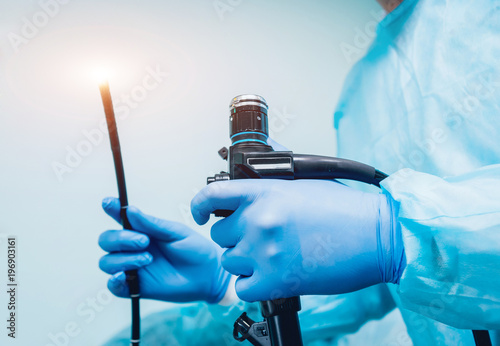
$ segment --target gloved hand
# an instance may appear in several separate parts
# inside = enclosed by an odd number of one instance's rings
[[[210,213],[217,209],[236,210],[232,215],[214,224],[211,231],[211,238],[222,247],[228,248],[222,256],[222,266],[231,273],[240,276],[236,282],[236,292],[241,299],[247,301],[257,301],[311,294],[335,294],[349,292],[383,282],[397,283],[406,263],[399,224],[396,219],[397,207],[390,198],[383,194],[364,193],[333,181],[305,180],[292,181],[263,179],[226,181],[210,184],[194,197],[191,204],[193,217],[199,225],[209,221]]]
[[[186,302],[202,300],[212,303],[218,303],[224,296],[231,276],[223,269],[220,262],[220,249],[208,239],[180,223],[163,220],[144,214],[135,207],[128,207],[127,215],[134,231],[126,230],[111,230],[100,234],[99,243],[102,249],[111,253],[102,257],[99,264],[101,269],[105,272],[113,275],[108,282],[108,288],[114,294],[120,297],[128,297],[129,293],[125,278],[124,270],[138,269],[141,293],[141,297],[174,302]],[[105,198],[103,202],[103,209],[120,224],[120,207],[119,200],[114,198]]]

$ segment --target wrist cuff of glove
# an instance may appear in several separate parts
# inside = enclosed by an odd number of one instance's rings
[[[398,219],[399,209],[399,203],[394,200],[389,194],[381,194],[381,203],[379,213],[379,226],[377,231],[379,263],[382,282],[398,284],[406,265],[406,259],[400,223]]]

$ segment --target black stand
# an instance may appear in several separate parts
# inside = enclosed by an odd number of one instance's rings
[[[473,335],[475,342],[476,346],[492,346],[492,344],[489,333],[487,330],[473,330]]]

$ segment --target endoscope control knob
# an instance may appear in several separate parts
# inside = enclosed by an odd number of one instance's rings
[[[225,147],[224,147],[222,148],[218,151],[219,156],[224,160],[227,160],[228,158],[228,149]]]

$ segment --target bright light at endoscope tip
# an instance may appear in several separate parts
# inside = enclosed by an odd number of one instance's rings
[[[100,67],[102,68],[98,68],[93,71],[93,77],[96,82],[100,85],[104,85],[108,83],[110,76],[110,70],[106,68]]]

